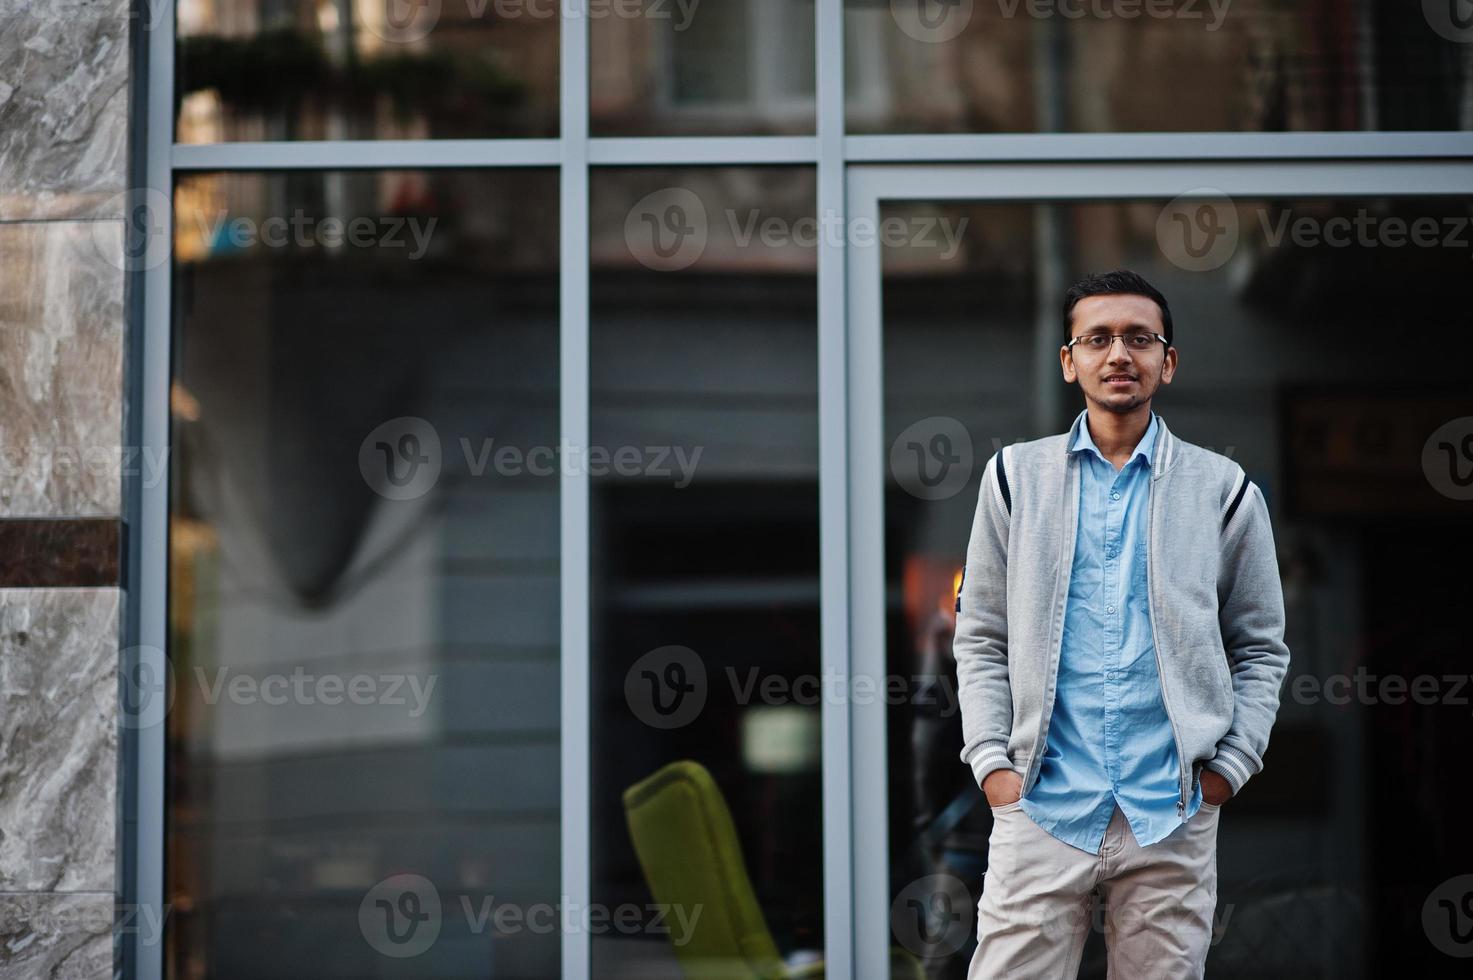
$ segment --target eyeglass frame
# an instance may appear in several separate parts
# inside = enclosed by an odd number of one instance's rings
[[[1094,336],[1110,336],[1110,344],[1101,353],[1108,353],[1113,347],[1114,339],[1120,339],[1125,347],[1125,336],[1145,334],[1161,342],[1164,346],[1163,351],[1171,349],[1171,343],[1164,335],[1151,331],[1129,331],[1125,333],[1113,333],[1103,334],[1099,333],[1085,334],[1070,339],[1065,346],[1072,358],[1074,351],[1074,344]],[[1129,347],[1126,347],[1127,353],[1131,352]]]

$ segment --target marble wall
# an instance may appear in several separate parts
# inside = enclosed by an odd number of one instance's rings
[[[117,735],[116,707],[119,595],[116,552],[122,459],[123,267],[123,192],[126,185],[129,3],[113,0],[5,0],[0,3],[0,978],[106,978],[113,973]]]

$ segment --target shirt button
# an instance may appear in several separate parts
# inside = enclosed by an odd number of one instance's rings
[[[1108,605],[1106,609],[1107,613],[1112,613],[1116,610],[1114,605]]]
[[[1117,492],[1111,492],[1111,499],[1116,500],[1120,499],[1120,494]]]

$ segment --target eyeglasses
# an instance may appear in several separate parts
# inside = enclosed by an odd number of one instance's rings
[[[1126,350],[1132,353],[1144,353],[1150,351],[1158,341],[1169,348],[1169,343],[1163,335],[1149,332],[1136,331],[1124,334],[1095,333],[1071,339],[1066,346],[1073,354],[1075,345],[1079,345],[1080,349],[1091,354],[1103,354],[1109,350],[1117,337],[1121,339]]]

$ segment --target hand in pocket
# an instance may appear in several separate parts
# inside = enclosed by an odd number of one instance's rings
[[[1022,778],[1016,771],[1009,769],[997,769],[988,774],[984,779],[981,787],[988,801],[989,806],[994,808],[1018,801],[1022,791]]]

